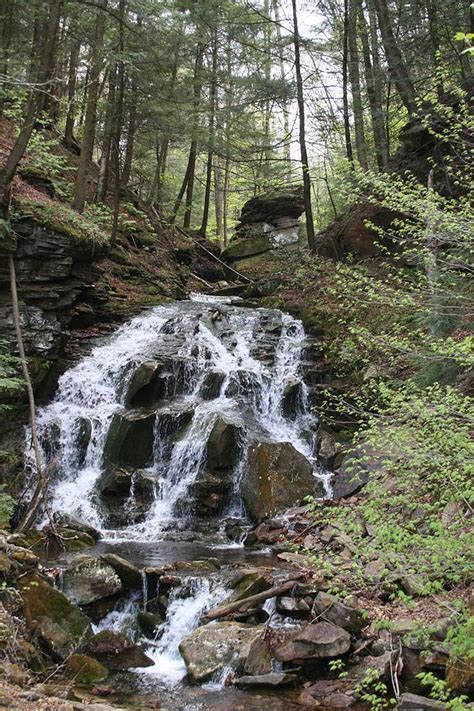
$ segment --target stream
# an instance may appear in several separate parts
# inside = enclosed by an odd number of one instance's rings
[[[268,547],[244,545],[245,534],[251,525],[242,493],[249,447],[257,442],[289,443],[311,463],[315,483],[329,493],[328,475],[319,466],[315,456],[317,419],[310,405],[310,391],[305,379],[310,343],[300,322],[278,310],[246,308],[235,297],[226,299],[195,294],[190,299],[153,308],[123,326],[61,377],[54,400],[38,412],[38,427],[45,463],[55,457],[58,464],[51,490],[50,510],[73,517],[99,530],[102,538],[88,554],[115,553],[145,571],[188,562],[169,593],[165,618],[153,640],[143,637],[136,623],[138,611],[147,609],[152,575],[143,574],[143,589],[120,601],[95,624],[95,631],[110,629],[123,632],[143,645],[154,666],[116,674],[113,697],[136,708],[225,709],[299,709],[290,691],[244,691],[225,687],[226,669],[199,687],[186,681],[186,667],[178,649],[179,642],[198,626],[202,614],[224,600],[231,591],[229,580],[242,567],[270,571],[276,580],[285,573],[285,565]],[[273,610],[269,600],[262,609],[271,626],[294,624]],[[212,467],[210,463],[211,440],[219,422],[224,433]],[[212,569],[193,568],[193,561],[216,561]],[[71,557],[65,556],[58,564],[66,566]]]

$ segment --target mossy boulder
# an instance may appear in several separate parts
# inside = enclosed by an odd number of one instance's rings
[[[149,404],[157,400],[160,394],[160,390],[158,376],[162,368],[161,364],[155,361],[148,361],[139,365],[133,374],[128,386],[125,401],[128,406],[141,406],[145,404]]]
[[[243,239],[232,241],[227,248],[223,251],[222,256],[223,260],[233,261],[254,255],[261,254],[272,248],[272,242],[269,234],[260,233],[260,235]]]
[[[140,646],[134,643],[123,634],[109,630],[103,630],[92,637],[84,648],[84,652],[88,655],[99,661],[110,670],[125,670],[130,668],[154,666],[153,660],[148,657]]]
[[[25,579],[22,583],[21,593],[23,598],[25,621],[30,632],[36,636],[54,659],[63,660],[76,650],[79,645],[92,634],[89,621],[85,614],[61,592],[54,588],[42,578],[38,576],[32,576]]]
[[[225,604],[241,600],[269,589],[272,586],[272,582],[263,574],[258,570],[250,570],[244,571],[234,580],[234,589],[230,596],[225,600]]]
[[[80,560],[70,568],[64,571],[63,576],[63,591],[75,604],[84,605],[89,604],[103,598],[109,597],[121,592],[123,588],[119,577],[112,566],[103,560],[95,558],[81,556]]]
[[[106,553],[101,556],[101,559],[110,565],[114,569],[124,586],[130,589],[134,589],[141,590],[143,581],[141,571],[131,563],[118,555],[111,553]]]
[[[142,409],[123,410],[114,414],[107,436],[104,448],[104,465],[145,467],[151,463],[153,453],[155,413]]]
[[[98,661],[86,655],[80,654],[74,654],[67,660],[66,667],[67,673],[75,683],[87,685],[103,681],[108,675],[108,669]]]
[[[311,463],[289,443],[276,443],[260,442],[250,446],[248,453],[248,466],[241,483],[241,494],[248,512],[255,522],[272,516],[276,513],[297,504],[307,496],[316,494],[316,484]]]

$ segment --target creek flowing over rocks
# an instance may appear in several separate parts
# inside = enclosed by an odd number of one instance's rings
[[[221,694],[247,694],[235,688],[225,688],[235,676],[243,678],[239,686],[258,689],[285,686],[295,681],[263,642],[265,630],[296,631],[312,602],[282,597],[265,601],[265,591],[291,579],[294,570],[265,545],[279,540],[277,513],[297,508],[309,494],[318,497],[330,494],[329,474],[317,463],[316,446],[318,419],[311,405],[311,386],[306,383],[314,341],[306,336],[301,322],[277,310],[246,308],[239,299],[194,295],[188,300],[155,307],[124,326],[61,377],[55,399],[38,413],[38,429],[45,465],[54,462],[49,506],[62,530],[73,529],[94,544],[85,554],[59,552],[57,586],[91,619],[92,630],[82,651],[113,672],[136,669],[133,684],[158,684],[161,689],[197,692],[188,683],[200,684],[207,705],[188,708],[213,708],[207,696],[218,689]],[[261,594],[264,599],[244,611],[204,625],[206,613],[218,606]],[[265,534],[260,540],[254,535],[262,526]]]

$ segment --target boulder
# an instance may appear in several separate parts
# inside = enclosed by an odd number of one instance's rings
[[[221,371],[212,368],[206,375],[201,386],[199,394],[204,401],[212,400],[219,397],[222,385],[225,379],[225,374]]]
[[[304,707],[322,709],[331,709],[331,711],[335,711],[339,709],[351,708],[355,702],[353,691],[347,688],[346,685],[339,680],[332,681],[320,680],[303,691],[299,698],[299,703]]]
[[[312,611],[315,616],[322,617],[326,620],[354,634],[359,634],[366,623],[362,611],[339,601],[337,597],[323,592],[319,592],[314,601]]]
[[[65,513],[55,512],[53,515],[53,520],[55,524],[64,528],[85,533],[97,542],[101,538],[101,534],[98,530],[87,524]]]
[[[190,680],[195,683],[200,683],[207,680],[225,667],[230,667],[237,672],[242,670],[249,654],[249,650],[254,640],[262,635],[263,627],[254,627],[234,622],[218,622],[198,628],[182,640],[179,646],[179,650],[185,662]]]
[[[122,584],[120,579],[113,567],[103,560],[97,558],[87,557],[78,561],[72,568],[64,570],[62,581],[64,593],[75,603],[81,605],[89,604],[103,598],[110,597],[123,590]]]
[[[239,428],[219,417],[215,423],[210,433],[207,444],[207,465],[211,471],[227,471],[233,468],[237,459],[238,451],[238,438]]]
[[[153,452],[154,437],[155,413],[142,409],[126,411],[123,410],[114,414],[105,442],[103,456],[105,465],[145,467],[151,463]]]
[[[327,468],[332,469],[335,463],[337,455],[340,453],[341,446],[335,434],[321,427],[319,427],[317,435],[317,452],[319,461]]]
[[[307,600],[301,598],[284,596],[277,598],[276,604],[277,611],[284,616],[304,617],[308,617],[311,610],[311,607]]]
[[[288,686],[294,684],[298,679],[297,675],[285,672],[272,672],[267,674],[250,676],[243,676],[235,680],[234,684],[240,688],[276,688],[284,686]]]
[[[96,660],[86,655],[80,654],[73,654],[67,659],[66,666],[67,673],[72,679],[75,684],[91,684],[103,681],[108,675],[108,669]]]
[[[260,228],[255,236],[248,236],[244,239],[233,239],[227,248],[223,250],[222,256],[223,260],[232,261],[263,253],[271,249],[273,245],[269,231],[270,225],[263,224],[258,226]]]
[[[400,711],[441,711],[447,708],[444,703],[411,693],[402,693],[399,699],[396,708]]]
[[[101,559],[111,566],[115,571],[123,585],[128,588],[131,589],[141,590],[143,582],[141,571],[131,563],[118,555],[111,553],[101,554]]]
[[[260,442],[251,446],[248,451],[248,459],[249,465],[243,476],[241,484],[241,494],[250,517],[257,521],[270,517],[278,511],[286,509],[298,503],[307,496],[315,493],[315,482],[311,463],[289,443],[272,443]]]
[[[282,401],[282,411],[285,417],[294,420],[297,416],[301,409],[303,393],[302,388],[302,383],[296,378],[288,379],[284,387]]]
[[[159,362],[152,361],[142,363],[135,371],[129,383],[125,397],[125,405],[133,407],[143,407],[157,402],[161,394],[162,386],[158,378],[163,366]]]
[[[257,570],[251,570],[249,571],[244,571],[233,581],[234,592],[227,598],[223,604],[234,602],[241,600],[264,591],[270,589],[272,585],[272,581],[267,578],[264,574]]]
[[[189,487],[188,491],[189,497],[193,503],[194,512],[199,517],[205,517],[214,516],[219,513],[231,490],[232,484],[230,473],[221,471],[216,472],[204,470],[198,474],[193,484]]]
[[[120,633],[109,630],[103,630],[92,637],[88,642],[84,649],[85,654],[98,660],[110,670],[125,670],[130,668],[154,666],[154,661],[147,656],[141,647]]]
[[[274,657],[269,640],[263,636],[259,636],[250,645],[247,659],[244,664],[244,671],[246,675],[257,676],[270,674],[273,670]]]
[[[349,651],[351,640],[349,633],[338,626],[325,622],[317,622],[306,626],[297,632],[275,650],[275,657],[281,662],[291,662],[308,659],[327,659],[339,656]]]
[[[39,576],[33,576],[23,581],[22,592],[26,625],[32,634],[36,635],[54,659],[64,660],[92,633],[88,618],[82,611],[61,592],[55,589]]]
[[[241,223],[245,224],[263,222],[274,224],[278,218],[285,218],[289,217],[296,221],[304,211],[304,203],[302,187],[298,186],[298,188],[276,189],[252,198],[245,203],[242,209],[240,219]]]
[[[150,639],[154,639],[155,637],[157,628],[163,623],[161,616],[155,613],[144,611],[140,611],[137,616],[137,621],[141,631],[144,635]]]

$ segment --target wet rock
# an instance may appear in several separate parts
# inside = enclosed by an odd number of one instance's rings
[[[144,611],[140,611],[137,616],[138,624],[143,634],[150,639],[154,639],[156,634],[157,629],[163,622],[161,616],[155,613]]]
[[[222,385],[225,379],[225,374],[221,371],[213,369],[206,374],[199,393],[202,399],[208,401],[219,397]]]
[[[74,603],[81,605],[85,605],[116,594],[122,591],[123,587],[120,579],[113,567],[103,560],[96,558],[88,557],[81,560],[72,567],[64,571],[63,576],[63,591]]]
[[[409,693],[403,693],[400,697],[396,708],[400,711],[441,711],[446,708],[445,704],[425,697]]]
[[[268,545],[272,545],[281,541],[284,537],[286,533],[286,529],[281,520],[279,519],[274,520],[270,519],[259,524],[252,533],[255,537],[256,541]]]
[[[92,432],[92,424],[89,418],[81,417],[77,422],[75,437],[75,444],[77,452],[77,462],[79,467],[83,468]]]
[[[278,660],[284,662],[289,662],[308,659],[331,658],[339,656],[346,653],[350,647],[350,636],[347,631],[330,623],[324,622],[318,622],[307,626],[300,630],[286,642],[276,648],[275,655]]]
[[[234,589],[233,593],[225,600],[225,604],[241,600],[269,589],[272,585],[272,581],[258,570],[251,570],[249,571],[243,571],[230,583],[233,585]]]
[[[317,452],[319,460],[327,468],[332,469],[334,465],[336,458],[340,451],[341,446],[336,436],[333,433],[321,427],[318,429],[317,442]]]
[[[315,494],[315,482],[311,463],[289,443],[270,443],[260,442],[250,447],[248,451],[249,466],[243,477],[241,485],[241,494],[248,512],[253,520],[261,520],[272,516],[277,512],[296,504],[308,495]]]
[[[306,599],[285,596],[277,598],[276,605],[278,612],[286,616],[292,616],[301,618],[308,617],[311,610],[311,606]]]
[[[204,682],[225,667],[230,667],[235,671],[242,670],[249,653],[251,643],[262,634],[262,627],[253,627],[233,622],[220,622],[198,628],[182,640],[179,646],[179,650],[185,662],[190,680],[195,683]]]
[[[268,640],[263,636],[259,636],[250,645],[247,658],[244,665],[244,672],[248,675],[266,675],[271,673],[273,669],[274,656]]]
[[[142,409],[117,412],[113,417],[104,446],[104,461],[106,465],[145,467],[151,463],[153,451],[154,435],[155,413]]]
[[[219,417],[213,427],[209,436],[207,444],[207,462],[208,466],[211,471],[228,471],[235,465],[238,453],[238,438],[239,428]]]
[[[124,586],[130,589],[142,590],[142,575],[140,570],[130,562],[115,554],[111,553],[101,554],[101,559],[110,565],[115,571]]]
[[[103,681],[108,675],[108,669],[98,661],[86,655],[80,654],[73,654],[68,659],[66,665],[67,673],[76,684],[91,684]]]
[[[172,568],[178,572],[186,574],[197,573],[205,573],[214,572],[220,569],[220,564],[217,558],[207,558],[209,559],[185,561],[177,561]]]
[[[276,688],[284,686],[288,686],[294,684],[298,679],[297,675],[285,672],[273,672],[268,674],[249,676],[243,676],[235,680],[234,684],[240,688]]]
[[[132,407],[149,407],[156,403],[165,395],[167,386],[167,379],[169,379],[169,373],[164,373],[164,364],[154,361],[149,361],[141,364],[134,373],[129,383],[125,398],[126,405]]]
[[[22,593],[26,625],[32,633],[39,638],[53,658],[62,660],[68,657],[91,633],[89,621],[82,611],[61,592],[55,589],[39,576],[34,576],[24,580],[22,584]]]
[[[108,471],[103,475],[99,484],[99,487],[102,497],[115,497],[128,498],[130,492],[132,481],[132,472],[125,469],[114,469]]]
[[[91,638],[85,647],[84,652],[88,655],[98,660],[110,670],[125,670],[131,668],[153,666],[154,662],[145,653],[142,648],[131,641],[125,635],[109,630],[103,630]]]
[[[362,611],[339,601],[336,597],[320,591],[313,602],[313,614],[318,617],[322,617],[326,620],[354,634],[359,634],[366,623]]]
[[[339,681],[331,681],[321,680],[312,685],[302,692],[299,698],[299,702],[303,707],[337,710],[335,709],[350,708],[355,702],[353,692],[344,688],[346,686]]]
[[[101,534],[98,530],[87,524],[65,513],[55,512],[53,515],[53,520],[55,524],[64,528],[85,533],[97,542],[101,538]]]
[[[303,395],[302,390],[302,384],[297,378],[293,378],[288,380],[284,387],[282,401],[282,409],[284,416],[291,420],[295,419],[302,408],[302,399]]]
[[[195,514],[199,517],[210,517],[218,514],[227,499],[232,487],[232,481],[229,472],[214,472],[204,470],[198,474],[195,481],[189,489],[189,497],[193,503],[193,507]]]

